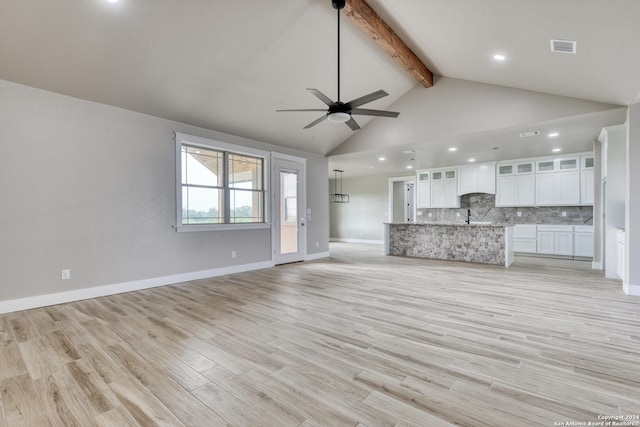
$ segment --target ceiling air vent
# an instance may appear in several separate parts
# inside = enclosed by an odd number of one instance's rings
[[[541,132],[539,131],[531,131],[529,132],[522,133],[521,132],[520,137],[524,138],[534,136],[540,135]]]
[[[558,53],[569,53],[576,54],[576,46],[577,42],[568,40],[557,40],[551,39],[550,41],[551,51]]]

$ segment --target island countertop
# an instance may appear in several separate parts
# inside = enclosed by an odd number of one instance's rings
[[[385,254],[389,255],[471,262],[509,266],[513,260],[513,248],[512,225],[503,223],[431,223],[385,223]]]

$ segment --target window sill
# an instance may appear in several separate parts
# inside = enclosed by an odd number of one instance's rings
[[[270,229],[272,224],[266,223],[250,223],[248,224],[212,224],[190,225],[180,225],[175,228],[177,232],[197,232],[220,231],[250,230],[263,229]]]

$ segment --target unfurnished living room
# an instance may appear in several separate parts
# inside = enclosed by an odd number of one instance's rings
[[[640,4],[634,0],[232,0],[59,0],[1,0],[0,5],[0,237],[0,426],[475,426],[640,426],[640,224],[640,174],[634,164],[640,161]]]

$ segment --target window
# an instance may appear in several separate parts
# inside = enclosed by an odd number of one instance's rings
[[[213,230],[251,228],[266,228],[266,185],[265,174],[267,170],[268,153],[262,151],[192,136],[176,134],[178,202],[177,211],[177,231]]]

